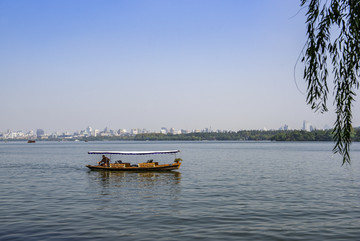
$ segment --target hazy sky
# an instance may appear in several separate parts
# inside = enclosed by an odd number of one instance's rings
[[[296,84],[294,77],[294,67],[306,40],[305,10],[300,11],[300,1],[278,0],[141,0],[103,0],[0,0],[0,114],[0,130],[25,130],[41,128],[48,132],[85,129],[89,125],[96,129],[145,128],[158,131],[163,126],[178,129],[199,129],[207,127],[230,130],[253,129],[276,129],[285,124],[297,129],[301,128],[304,119],[320,128],[327,124],[331,126],[335,119],[333,113],[315,114],[305,102],[306,85],[302,79],[303,65],[298,63],[296,71]],[[360,125],[360,109],[358,103],[354,107],[354,126]]]

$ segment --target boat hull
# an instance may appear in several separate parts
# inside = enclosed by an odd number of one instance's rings
[[[97,170],[116,171],[169,171],[179,169],[179,168],[181,165],[181,163],[173,163],[175,164],[170,164],[160,165],[152,167],[111,167],[101,166],[97,165],[97,166],[89,165],[85,166],[87,167],[91,170]]]

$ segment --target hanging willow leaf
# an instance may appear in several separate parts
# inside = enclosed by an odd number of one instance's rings
[[[313,110],[318,111],[322,113],[328,111],[327,104],[327,100],[329,91],[327,82],[329,75],[327,64],[327,58],[330,57],[335,96],[334,104],[336,107],[336,120],[334,124],[333,132],[335,144],[333,151],[342,155],[343,159],[343,163],[350,163],[350,152],[351,136],[353,131],[352,124],[352,107],[355,100],[356,90],[359,89],[360,62],[360,0],[333,0],[329,1],[313,0],[301,0],[301,7],[306,6],[308,10],[306,14],[307,18],[306,22],[307,26],[307,40],[304,53],[302,60],[304,64],[304,78],[307,83],[307,102]]]

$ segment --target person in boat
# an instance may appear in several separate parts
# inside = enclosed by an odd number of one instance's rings
[[[104,166],[109,166],[110,160],[109,158],[104,155],[102,155],[102,159],[99,163],[98,161],[99,165]]]

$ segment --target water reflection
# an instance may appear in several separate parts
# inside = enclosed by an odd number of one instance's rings
[[[156,185],[161,185],[165,184],[176,185],[180,183],[181,179],[181,173],[177,171],[165,172],[128,172],[106,171],[89,171],[89,177],[96,182],[106,188],[112,185],[118,186],[128,182],[133,182],[138,183],[139,187],[143,186]]]
[[[106,210],[112,210],[116,209],[118,214],[120,212],[133,213],[150,213],[154,214],[163,212],[164,208],[168,208],[175,212],[178,210],[178,202],[181,196],[181,173],[177,171],[167,172],[127,172],[105,171],[89,171],[88,173],[90,189],[91,188],[94,202],[97,206],[97,209]]]
[[[170,194],[172,195],[178,193],[180,189],[181,177],[181,173],[177,171],[165,172],[128,172],[106,171],[89,171],[88,173],[90,184],[92,189],[98,191],[100,195],[117,195],[122,192],[123,195],[128,195],[132,193],[140,194],[147,193],[145,197],[149,197],[148,193],[163,194]]]

